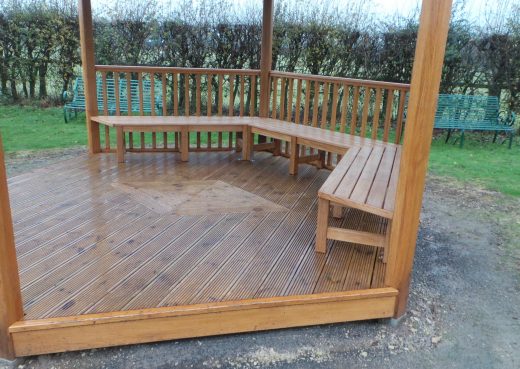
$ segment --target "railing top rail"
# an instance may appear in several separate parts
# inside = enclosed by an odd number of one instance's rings
[[[253,75],[260,76],[260,70],[248,69],[233,69],[211,68],[197,68],[175,67],[144,66],[133,66],[111,65],[95,65],[95,71],[114,72],[119,72],[164,73],[194,74],[199,74],[204,75],[208,74],[221,75]]]
[[[273,77],[284,78],[292,78],[299,79],[322,82],[335,83],[345,84],[353,86],[360,86],[378,88],[385,88],[390,89],[403,90],[407,91],[411,88],[409,84],[398,83],[381,81],[369,80],[355,79],[340,77],[334,77],[315,75],[298,73],[275,71],[273,71],[269,74]]]

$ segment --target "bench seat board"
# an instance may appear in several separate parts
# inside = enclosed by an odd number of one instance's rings
[[[355,208],[390,219],[393,217],[400,159],[401,149],[395,146],[379,147],[368,147],[363,147],[349,150],[319,191],[319,196],[334,203]]]

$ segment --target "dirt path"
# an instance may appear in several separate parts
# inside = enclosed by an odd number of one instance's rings
[[[14,363],[0,363],[0,368],[40,369],[83,368],[304,368],[489,368],[512,369],[520,366],[520,201],[430,176],[426,191],[408,314],[398,327],[394,327],[386,322],[362,322],[199,339],[35,357],[20,360]],[[31,164],[10,163],[8,165],[11,174],[18,168],[32,168]],[[38,159],[38,166],[47,163],[42,159]],[[55,160],[56,156],[50,155],[49,160]]]

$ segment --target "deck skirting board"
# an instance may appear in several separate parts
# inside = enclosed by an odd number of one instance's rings
[[[279,297],[173,307],[148,309],[35,320],[17,322],[10,327],[16,356],[25,356],[115,346],[206,336],[323,324],[392,317],[393,315],[398,291],[392,287],[364,290],[295,296]]]

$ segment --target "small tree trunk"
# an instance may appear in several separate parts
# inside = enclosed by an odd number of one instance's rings
[[[19,99],[19,97],[16,86],[16,80],[12,79],[10,81],[11,96],[13,100],[18,101]]]
[[[41,64],[39,68],[39,95],[40,99],[48,97],[47,96],[46,79],[47,67],[45,64]]]

